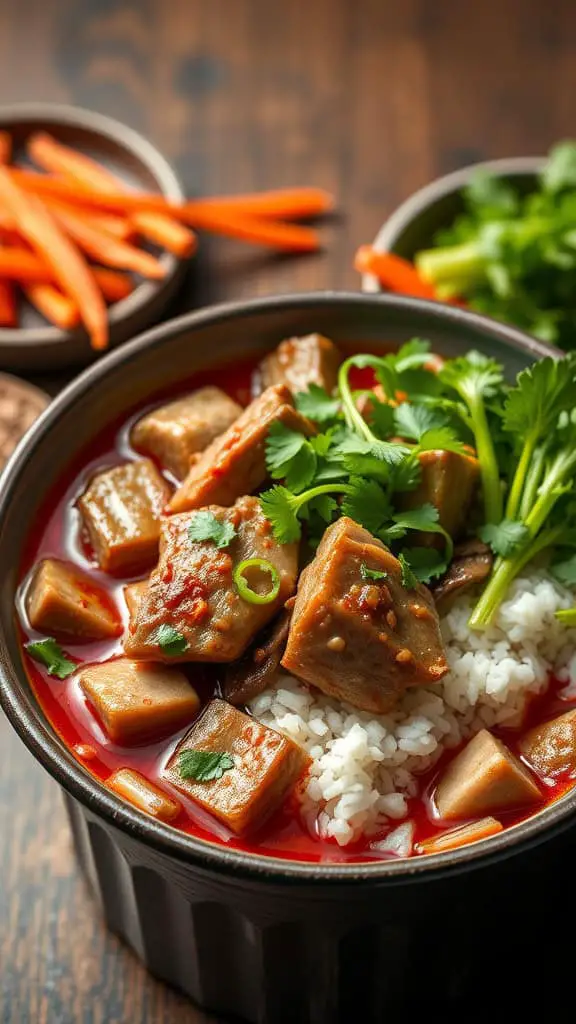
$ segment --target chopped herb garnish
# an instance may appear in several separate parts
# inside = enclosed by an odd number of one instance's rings
[[[333,398],[321,387],[311,382],[306,392],[300,392],[295,395],[295,404],[297,409],[301,414],[314,421],[321,424],[328,422],[337,416],[339,409],[339,398]]]
[[[220,549],[226,548],[236,536],[235,526],[228,520],[219,520],[212,512],[206,511],[196,512],[188,529],[188,536],[191,541],[212,541]]]
[[[410,590],[416,588],[418,584],[418,578],[412,570],[404,555],[401,552],[398,557],[401,568],[401,578],[402,584],[405,588]]]
[[[45,666],[49,674],[60,679],[64,679],[71,675],[77,668],[77,664],[71,661],[54,638],[48,638],[38,641],[32,641],[25,645],[27,651],[32,658]]]
[[[384,579],[388,577],[388,573],[384,571],[368,567],[366,563],[362,563],[360,567],[360,574],[362,579],[366,581],[376,581]]]
[[[565,585],[569,587],[576,587],[576,555],[572,555],[570,558],[555,562],[550,567],[551,574]]]
[[[503,557],[509,557],[528,537],[528,529],[523,523],[512,520],[504,519],[499,524],[487,523],[478,530],[478,534],[483,541],[490,546],[494,553]]]
[[[184,635],[168,624],[162,624],[156,631],[152,638],[153,642],[157,643],[165,654],[170,657],[176,657],[182,654],[187,650],[189,645]]]
[[[446,571],[448,563],[446,558],[439,552],[433,548],[427,547],[404,548],[402,554],[416,577],[421,583],[429,583],[431,580],[440,576]]]
[[[279,572],[272,563],[262,558],[251,558],[243,561],[234,568],[233,577],[236,587],[241,598],[249,603],[261,605],[272,603],[278,596],[280,589],[281,581]],[[246,573],[251,570],[267,575],[270,579],[270,586],[268,591],[261,593],[253,589],[246,578]]]
[[[220,779],[226,771],[233,769],[235,765],[234,759],[227,753],[187,749],[180,752],[178,759],[178,771],[182,779],[191,779],[198,782],[206,782]]]

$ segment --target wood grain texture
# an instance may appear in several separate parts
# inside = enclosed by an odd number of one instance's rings
[[[291,0],[283,5],[264,0],[22,0],[18,4],[0,0],[0,94],[4,102],[44,99],[90,106],[141,129],[174,161],[190,192],[211,193],[306,183],[320,185],[336,192],[344,215],[324,227],[325,253],[298,259],[277,258],[219,240],[204,242],[182,302],[188,306],[227,298],[321,288],[358,288],[350,260],[357,244],[370,240],[392,207],[432,177],[479,158],[542,152],[556,139],[574,134],[573,99],[576,88],[576,66],[573,55],[576,15],[574,0],[501,0],[497,3],[462,4],[460,0],[361,0]],[[0,1024],[206,1024],[210,1019],[148,976],[126,950],[103,930],[74,864],[59,793],[0,718]]]

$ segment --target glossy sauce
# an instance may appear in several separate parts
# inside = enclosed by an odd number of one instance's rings
[[[73,677],[62,681],[48,675],[44,668],[25,654],[26,667],[35,693],[50,723],[89,773],[104,781],[117,769],[130,766],[175,796],[184,807],[174,826],[201,839],[217,840],[233,848],[312,862],[347,862],[372,860],[383,855],[370,851],[368,844],[339,848],[336,843],[321,841],[304,830],[293,798],[250,842],[237,839],[180,793],[173,793],[159,774],[188,727],[151,745],[123,748],[110,742]],[[18,604],[22,613],[27,574],[40,559],[51,556],[66,559],[90,571],[94,580],[103,585],[127,621],[122,588],[139,577],[115,579],[97,569],[88,543],[81,532],[80,516],[74,504],[93,474],[134,456],[128,440],[133,421],[162,400],[210,383],[220,387],[244,406],[249,401],[254,364],[246,361],[223,369],[201,372],[183,384],[177,393],[159,394],[149,406],[136,410],[130,418],[103,432],[81,459],[72,465],[36,518],[22,569],[23,583]],[[453,751],[445,754],[430,771],[420,777],[422,797],[409,800],[409,818],[416,823],[416,842],[438,835],[439,825],[434,822],[429,795],[442,767],[455,755]],[[108,641],[65,645],[67,654],[80,663],[93,663],[122,653],[121,638]],[[531,702],[523,728],[573,707],[559,696],[560,688],[552,682],[547,694]],[[178,665],[187,674],[204,702],[219,692],[218,680],[212,668],[199,665]],[[542,806],[558,798],[572,783],[567,779],[541,782]],[[531,816],[537,808],[531,808],[528,813],[496,815],[506,827]],[[494,730],[514,750],[514,731],[507,729]],[[355,387],[371,387],[370,374],[365,371],[353,382]],[[23,642],[40,637],[31,629],[22,629]],[[390,822],[391,829],[401,822]]]

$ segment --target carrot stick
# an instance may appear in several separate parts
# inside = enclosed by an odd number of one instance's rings
[[[116,270],[100,267],[91,267],[95,278],[107,302],[112,303],[125,299],[134,289],[133,283],[129,276]]]
[[[225,211],[214,211],[194,214],[190,219],[196,228],[251,243],[265,245],[280,251],[295,252],[312,252],[320,249],[320,241],[317,232],[308,227],[277,221],[270,221],[238,213],[231,214]]]
[[[41,132],[32,136],[28,142],[28,151],[33,160],[47,171],[59,174],[97,192],[107,194],[128,191],[124,183],[112,173],[91,158],[59,143],[47,133]],[[156,243],[182,257],[187,257],[195,250],[196,242],[194,234],[173,219],[161,214],[147,213],[134,215],[133,222],[139,233]]]
[[[12,327],[16,325],[16,295],[12,283],[6,280],[0,280],[0,327]],[[12,140],[10,134],[4,131],[0,131],[0,165],[7,165],[10,161],[12,153]],[[9,231],[14,226],[8,217],[8,224],[1,227],[8,227]],[[5,239],[3,236],[0,244],[4,245]]]
[[[24,288],[24,293],[32,305],[50,322],[64,330],[68,330],[78,325],[80,321],[80,317],[78,307],[74,301],[65,295],[53,285],[38,282],[30,284]]]
[[[435,299],[435,294],[434,288],[422,279],[411,263],[404,259],[390,252],[378,252],[370,246],[360,246],[356,253],[354,265],[357,272],[374,274],[386,288],[394,292],[427,299]]]
[[[13,246],[0,247],[0,279],[13,280],[22,283],[36,282],[47,283],[55,280],[55,274],[53,269],[33,252],[20,246]],[[99,267],[90,267],[96,281],[104,296],[108,301],[115,302],[127,297],[133,289],[133,284],[128,276],[118,271]]]
[[[102,294],[88,265],[81,252],[65,234],[46,208],[36,197],[27,193],[17,185],[10,169],[0,166],[0,201],[16,221],[18,230],[39,256],[50,268],[56,281],[65,293],[77,303],[82,321],[85,325],[93,347],[97,349],[106,348],[108,343],[107,311]]]
[[[148,253],[98,230],[75,212],[71,211],[62,204],[49,200],[46,204],[47,208],[67,234],[93,259],[105,265],[130,270],[149,278],[160,279],[165,276],[166,270],[157,258]]]
[[[130,241],[134,235],[134,229],[129,219],[98,211],[87,212],[80,210],[78,207],[68,206],[69,212],[77,216],[81,216],[89,225],[122,241]]]
[[[190,201],[185,205],[190,214],[208,212],[215,210],[267,218],[285,220],[318,217],[333,210],[335,206],[334,197],[324,190],[311,187],[302,187],[289,189],[269,190],[259,193],[251,193],[232,196],[213,196]]]

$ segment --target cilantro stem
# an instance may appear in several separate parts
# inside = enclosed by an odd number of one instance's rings
[[[369,427],[356,405],[349,381],[349,370],[357,364],[357,358],[353,356],[345,360],[340,367],[338,375],[338,386],[342,402],[344,415],[348,426],[371,444],[377,444],[378,440]],[[378,357],[374,357],[373,365],[377,365]],[[363,357],[363,365],[370,365]]]
[[[540,446],[534,452],[530,466],[526,476],[520,505],[519,516],[521,520],[525,520],[529,514],[537,498],[538,492],[541,482],[545,464],[546,450],[544,446]],[[507,518],[514,518],[507,513]]]
[[[482,397],[477,395],[469,395],[468,400],[468,405],[471,417],[483,489],[485,518],[487,523],[498,523],[502,520],[503,502],[500,481],[499,470]]]
[[[338,493],[351,493],[352,489],[349,485],[336,483],[328,483],[323,485],[318,485],[305,491],[298,495],[293,495],[291,499],[291,504],[295,514],[307,503],[317,497],[325,494]]]
[[[483,279],[486,261],[476,240],[460,245],[436,248],[418,253],[415,261],[418,270],[424,279],[435,285],[457,281],[460,286],[460,293],[467,287]]]
[[[561,524],[545,531],[528,543],[511,558],[499,560],[484,591],[472,612],[468,624],[471,629],[481,630],[489,626],[499,605],[503,599],[510,584],[527,563],[548,547],[552,547],[561,540],[564,528]]]
[[[548,516],[559,498],[565,491],[563,484],[568,476],[576,467],[576,450],[559,452],[547,472],[539,489],[539,496],[525,521],[533,537],[542,527]]]
[[[527,475],[530,468],[538,437],[538,431],[528,437],[524,443],[509,493],[506,508],[506,518],[512,520],[516,519],[521,504]]]

